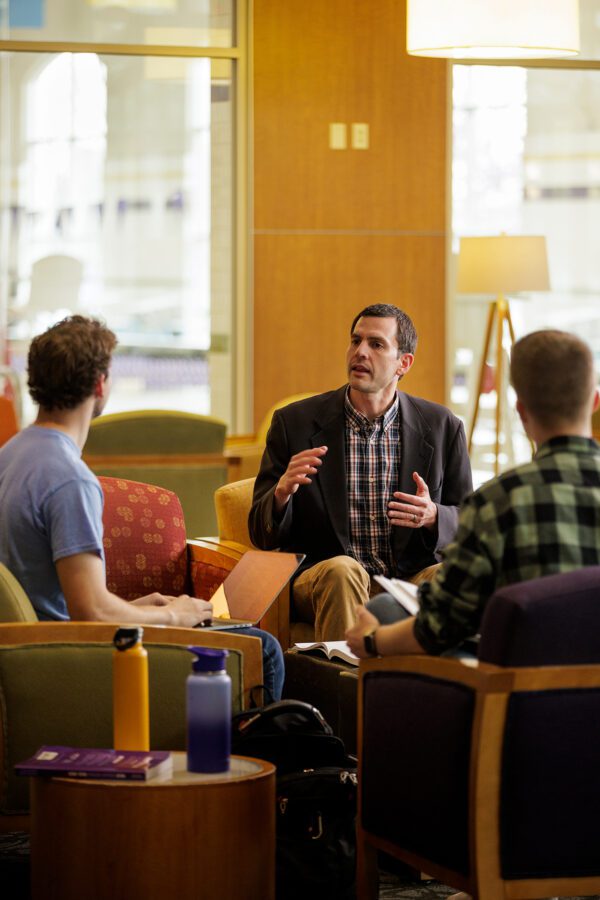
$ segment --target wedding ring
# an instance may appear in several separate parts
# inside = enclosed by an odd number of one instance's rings
[[[412,518],[414,523],[416,523],[418,521],[417,516],[416,514],[413,514]]]

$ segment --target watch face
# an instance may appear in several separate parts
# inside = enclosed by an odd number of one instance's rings
[[[372,656],[376,656],[377,652],[375,640],[375,632],[371,632],[371,633],[364,635],[363,641],[365,649],[368,654]]]

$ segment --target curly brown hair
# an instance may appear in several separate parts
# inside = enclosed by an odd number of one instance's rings
[[[107,375],[110,367],[112,354],[117,342],[115,334],[98,320],[75,315],[64,319],[33,339],[28,353],[28,386],[31,397],[42,409],[73,409],[93,394],[100,375]]]

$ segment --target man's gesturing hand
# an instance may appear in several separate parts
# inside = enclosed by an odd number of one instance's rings
[[[327,446],[316,447],[302,451],[291,458],[285,472],[278,481],[274,494],[276,510],[281,511],[301,485],[310,484],[313,479],[309,476],[315,475],[322,463],[322,458],[327,452]]]
[[[417,472],[413,472],[413,478],[417,487],[416,495],[407,494],[402,492],[394,492],[393,498],[388,505],[388,517],[392,525],[416,529],[423,527],[430,529],[434,527],[437,520],[437,507],[430,497],[428,486]]]

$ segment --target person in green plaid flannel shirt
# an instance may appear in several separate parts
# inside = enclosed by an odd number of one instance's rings
[[[508,584],[600,563],[600,447],[592,437],[591,414],[598,408],[599,398],[592,354],[588,346],[576,336],[561,331],[545,330],[529,334],[514,345],[511,360],[511,380],[517,396],[516,407],[526,432],[538,448],[532,460],[503,473],[473,492],[462,505],[456,537],[443,551],[443,561],[432,581],[419,587],[420,610],[415,618],[394,621],[407,615],[390,595],[378,595],[368,605],[378,613],[360,609],[355,624],[346,634],[350,647],[359,656],[419,653],[439,654],[457,649],[463,641],[477,634],[486,602],[496,589]]]

